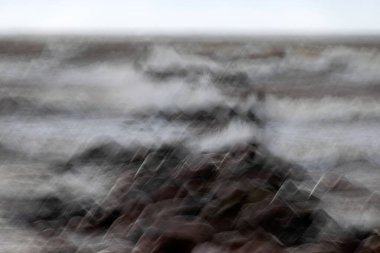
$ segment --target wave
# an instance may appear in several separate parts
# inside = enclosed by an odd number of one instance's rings
[[[368,120],[372,119],[377,120],[380,116],[380,103],[376,98],[360,97],[353,98],[337,97],[309,98],[279,98],[271,95],[267,95],[265,100],[258,109],[262,115],[265,115],[266,119],[272,121],[301,122],[318,122],[322,123],[333,122],[349,122],[361,120]]]

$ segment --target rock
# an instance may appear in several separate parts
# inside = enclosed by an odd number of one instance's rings
[[[380,235],[378,231],[379,230],[374,230],[372,234],[367,238],[362,241],[360,245],[359,244],[355,252],[362,253],[376,253],[380,252]]]
[[[133,190],[133,186],[135,182],[134,179],[135,174],[133,171],[127,170],[119,175],[105,200],[105,204],[107,204],[107,206],[116,206],[120,205],[119,200],[123,199],[128,194],[130,190]]]
[[[270,202],[270,200],[264,200],[254,204],[248,204],[244,206],[240,215],[237,221],[237,228],[243,231],[260,227],[277,237],[283,244],[289,246],[299,244],[305,240],[304,235],[311,225],[313,221],[312,212],[307,210],[300,210],[292,209],[288,206],[280,201],[276,201]]]
[[[243,229],[249,227],[256,228],[262,225],[268,228],[277,228],[276,218],[286,218],[291,217],[294,213],[292,210],[280,201],[276,201],[272,202],[268,199],[266,199],[255,203],[247,204],[243,206],[240,214],[237,221],[237,225],[239,229]]]
[[[135,219],[135,221],[128,226],[125,230],[127,232],[122,236],[127,240],[135,244],[137,243],[144,234],[145,232],[146,231],[152,227],[152,220],[148,219]]]
[[[163,235],[168,238],[174,238],[182,240],[190,241],[194,243],[198,243],[203,242],[210,239],[215,232],[215,230],[209,225],[203,222],[195,221],[188,221],[181,219],[160,219],[156,220],[153,226],[163,231]]]
[[[338,249],[331,243],[306,243],[308,244],[303,244],[299,246],[288,248],[287,249],[288,252],[291,253],[306,253],[304,252],[311,253],[333,253],[338,252]]]
[[[231,252],[224,248],[212,243],[207,242],[199,245],[195,246],[191,252],[192,253],[227,253]]]
[[[118,219],[121,214],[121,210],[116,209],[106,210],[99,209],[97,210],[89,211],[92,215],[88,217],[89,222],[97,229],[107,230],[113,223],[114,221]]]
[[[155,253],[165,253],[172,252],[191,253],[196,244],[192,240],[174,237],[170,237],[162,236],[164,237],[160,237],[157,243],[157,246],[150,251],[148,252]]]
[[[352,236],[343,229],[331,216],[327,214],[324,210],[317,209],[313,211],[312,217],[312,221],[309,227],[305,232],[303,237],[305,242],[314,242],[316,243],[324,241],[341,241]]]
[[[183,166],[173,173],[175,178],[181,180],[185,181],[186,180],[197,180],[195,179],[203,180],[206,182],[210,182],[214,180],[218,176],[219,172],[215,164],[212,163],[208,161],[199,161],[199,157],[197,162],[193,162],[195,161],[185,161]]]
[[[304,190],[301,190],[293,180],[286,180],[282,185],[275,195],[275,199],[277,198],[282,199],[282,200],[302,208],[309,208],[307,209],[313,208],[319,203],[319,199],[310,193]]]
[[[284,253],[287,251],[281,247],[283,246],[276,240],[276,238],[267,233],[263,231],[258,229],[254,233],[251,238],[251,240],[238,249],[236,252],[241,253],[253,253],[251,252],[258,253]]]
[[[232,184],[234,183],[226,184],[222,184],[216,192],[215,195],[216,199],[212,200],[209,204],[204,207],[200,215],[203,218],[208,221],[219,230],[225,230],[232,229],[235,219],[244,203],[247,194],[239,184]]]
[[[120,199],[120,205],[118,209],[123,213],[127,213],[129,217],[134,218],[136,219],[141,213],[145,208],[147,206],[152,203],[152,200],[149,195],[142,191],[138,190],[130,190],[129,192]]]
[[[136,220],[135,217],[128,216],[128,212],[127,214],[120,215],[111,225],[107,231],[106,238],[122,238],[122,239],[126,238],[128,234]]]
[[[182,199],[168,199],[170,200],[165,200],[158,202],[150,204],[144,208],[139,217],[141,218],[160,219],[165,218],[169,218],[175,216],[180,209],[183,208],[184,204],[184,200]]]
[[[60,229],[64,227],[72,217],[84,217],[87,213],[87,212],[91,207],[93,203],[78,202],[73,201],[71,202],[63,201],[58,197],[50,195],[49,195],[26,201],[20,199],[19,202],[20,208],[16,216],[18,219],[23,220],[30,224],[34,223],[38,221],[43,221],[45,222],[55,229]],[[27,206],[27,209],[24,208]]]
[[[67,240],[66,240],[62,237],[56,236],[58,237],[49,238],[49,239],[45,245],[43,247],[42,252],[51,253],[66,253],[77,252],[77,247],[71,243]]]
[[[241,247],[247,243],[248,241],[249,243],[250,238],[246,236],[244,236],[238,231],[225,231],[227,232],[222,232],[218,233],[213,236],[213,242],[214,242],[219,245],[223,245],[224,247],[229,249],[231,250],[235,250]]]
[[[132,252],[140,253],[151,252],[152,252],[152,249],[156,248],[158,245],[160,238],[160,232],[154,228],[150,227],[145,230],[143,234],[139,239],[137,243],[136,243]]]
[[[368,244],[362,243],[359,248],[367,250],[369,243],[373,249],[374,242],[368,239],[366,233],[361,231],[349,233],[338,225],[328,214],[317,209],[318,199],[315,195],[305,190],[305,185],[298,184],[303,180],[311,180],[302,168],[291,165],[262,151],[258,146],[248,144],[220,151],[214,154],[195,154],[180,145],[166,145],[143,152],[137,162],[132,156],[135,152],[113,143],[92,148],[72,159],[72,166],[82,168],[79,163],[88,163],[86,168],[94,168],[94,163],[105,163],[102,168],[111,168],[111,173],[118,173],[113,186],[99,205],[92,201],[65,201],[58,197],[48,196],[33,202],[33,212],[29,211],[28,219],[35,229],[42,231],[44,236],[53,237],[65,229],[85,234],[102,232],[107,243],[113,241],[122,248],[122,241],[126,242],[126,252],[144,253],[165,252],[219,252],[224,253],[241,252],[300,252],[304,249],[311,252],[325,249],[340,252],[355,252],[363,238],[367,238]],[[356,190],[344,180],[329,176],[328,180],[319,182],[319,186],[333,193]],[[378,196],[374,195],[369,201],[376,202]]]
[[[151,193],[151,197],[154,202],[158,202],[169,199],[175,199],[178,197],[183,197],[179,194],[180,192],[180,187],[177,185],[173,183],[169,182],[165,182],[157,189]]]
[[[286,246],[296,245],[304,242],[304,235],[307,230],[310,226],[313,220],[312,213],[308,211],[303,211],[305,212],[300,212],[290,217],[285,218],[281,220],[278,224],[278,228],[271,232]]]
[[[184,146],[180,145],[176,146],[172,145],[164,145],[159,148],[154,150],[149,151],[149,154],[145,158],[143,162],[137,171],[135,177],[138,177],[142,175],[147,174],[150,176],[154,175],[151,173],[156,173],[155,176],[162,177],[166,178],[168,172],[175,169],[182,161],[185,157],[188,152]]]

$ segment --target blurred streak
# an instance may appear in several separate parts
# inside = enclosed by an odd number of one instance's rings
[[[189,252],[379,252],[379,196],[380,106],[380,63],[379,38],[317,38],[309,39],[269,38],[178,38],[66,37],[5,37],[0,40],[0,242],[0,252],[134,252],[138,253]]]

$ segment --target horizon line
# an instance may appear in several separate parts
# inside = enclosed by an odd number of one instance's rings
[[[139,37],[143,36],[154,37],[165,37],[169,36],[180,37],[196,36],[215,37],[222,37],[226,36],[231,37],[248,37],[257,36],[264,37],[268,36],[279,37],[304,37],[308,36],[315,37],[356,37],[375,37],[380,36],[380,30],[350,30],[346,29],[338,30],[307,30],[293,29],[295,30],[285,29],[258,30],[234,29],[185,29],[81,29],[22,29],[18,28],[12,29],[11,28],[6,30],[0,30],[0,36],[50,36],[114,36],[118,37],[123,36]]]

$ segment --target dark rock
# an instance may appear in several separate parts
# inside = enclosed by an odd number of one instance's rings
[[[187,166],[185,160],[185,164],[180,168],[178,172],[174,172],[177,179],[186,180],[204,180],[204,181],[209,183],[215,179],[219,173],[219,172],[215,164],[207,162],[198,162],[198,164],[190,162]]]
[[[334,253],[339,252],[335,245],[333,243],[329,243],[323,242],[325,243],[320,242],[322,243],[311,243],[303,244],[299,246],[288,248],[287,249],[288,252],[291,253],[306,253],[304,252],[313,253]]]
[[[161,237],[158,242],[156,247],[151,251],[148,252],[157,253],[179,253],[177,252],[186,253],[191,253],[196,244],[194,241],[188,239],[172,237]]]
[[[136,221],[132,223],[126,228],[125,232],[126,232],[123,236],[129,241],[136,244],[148,229],[151,228],[152,224],[152,222],[151,220],[141,219],[137,219]]]
[[[121,214],[121,210],[116,209],[110,210],[104,210],[100,208],[97,208],[97,210],[90,211],[91,215],[92,216],[88,216],[88,219],[91,224],[97,229],[106,230],[112,225],[114,221],[118,219]]]
[[[175,167],[179,165],[185,157],[188,152],[183,146],[179,145],[180,146],[168,145],[163,145],[157,149],[151,150],[145,159],[136,173],[136,177],[145,174],[152,175],[152,173],[158,173],[154,175],[162,177],[167,177],[167,172],[175,169]]]
[[[39,227],[43,226],[44,229],[52,229],[59,231],[66,227],[76,230],[84,231],[107,230],[111,225],[121,214],[120,210],[116,209],[105,210],[91,201],[64,201],[57,197],[53,196],[48,196],[37,199],[33,199],[33,203],[28,202],[23,204],[28,206],[27,210],[18,211],[17,217],[21,220],[25,220],[29,224],[35,227]]]
[[[155,219],[164,217],[167,218],[175,216],[178,211],[185,206],[184,201],[183,199],[168,199],[170,200],[165,200],[155,203],[153,203],[145,207],[143,211],[141,213],[139,217],[142,218],[151,218]]]
[[[194,253],[226,253],[231,252],[226,249],[216,244],[210,243],[211,242],[208,242],[200,244],[196,246],[195,246],[191,252]]]
[[[299,189],[295,182],[291,180],[286,180],[288,181],[285,181],[277,192],[275,197],[292,204],[293,205],[302,206],[303,208],[307,207],[311,208],[316,206],[319,202],[319,199],[308,192],[304,190]]]
[[[241,234],[240,232],[236,231],[225,231],[227,232],[222,232],[218,233],[213,236],[213,242],[214,242],[218,245],[222,245],[226,248],[230,249],[231,250],[235,250],[243,246],[247,243],[249,242],[250,238]]]
[[[165,182],[152,191],[151,196],[152,200],[155,202],[157,202],[168,199],[174,199],[178,197],[181,197],[179,193],[180,189],[180,187],[176,184],[171,182],[167,182],[168,181]]]
[[[119,238],[126,239],[128,235],[136,220],[136,218],[131,216],[127,214],[129,213],[124,213],[118,217],[112,224],[108,229],[106,235],[107,239],[114,238]],[[131,234],[130,237],[132,237]]]
[[[251,236],[250,240],[248,242],[234,252],[243,253],[249,253],[253,252],[258,253],[285,253],[286,251],[287,250],[283,249],[283,245],[278,241],[272,235],[265,232],[257,228]]]
[[[163,231],[163,235],[168,238],[175,238],[190,241],[194,243],[198,243],[203,242],[210,239],[215,232],[215,230],[209,225],[205,223],[197,221],[188,221],[181,219],[159,219],[152,225]]]
[[[298,213],[291,217],[285,218],[280,220],[278,224],[278,229],[272,232],[284,245],[288,246],[297,245],[304,242],[304,234],[313,222],[312,212],[301,212],[303,213]]]
[[[129,192],[120,199],[120,205],[119,209],[124,213],[128,213],[129,217],[133,217],[135,218],[139,217],[139,216],[144,209],[146,207],[153,202],[149,195],[144,192],[137,190],[130,190]]]
[[[51,253],[68,253],[77,252],[78,248],[74,245],[63,238],[56,236],[58,237],[49,238],[49,239],[45,245],[43,245],[42,250],[42,252]]]
[[[293,210],[285,204],[280,201],[273,201],[265,199],[265,200],[256,203],[244,205],[237,221],[237,227],[242,230],[245,230],[251,228],[256,228],[260,226],[264,228],[267,232],[273,232],[279,229],[278,223],[283,219],[291,218],[294,214]]]
[[[217,198],[204,207],[200,215],[206,220],[219,230],[228,230],[233,228],[236,217],[239,213],[242,207],[247,196],[246,192],[236,187],[232,187],[224,192],[224,194],[220,192],[216,194]]]
[[[52,220],[60,218],[63,214],[65,208],[65,204],[58,198],[54,196],[48,196],[37,199],[34,200],[34,205],[30,205],[29,207],[28,214],[29,215],[28,219],[31,223],[32,222],[39,220]]]
[[[305,242],[310,242],[333,241],[338,241],[348,237],[354,237],[340,226],[331,216],[327,214],[324,210],[317,209],[313,211],[312,218],[312,222],[309,227],[305,232],[303,236]]]
[[[375,230],[373,234],[366,239],[362,241],[362,242],[358,247],[356,251],[356,252],[361,253],[376,253],[380,252],[380,236],[377,230]]]

